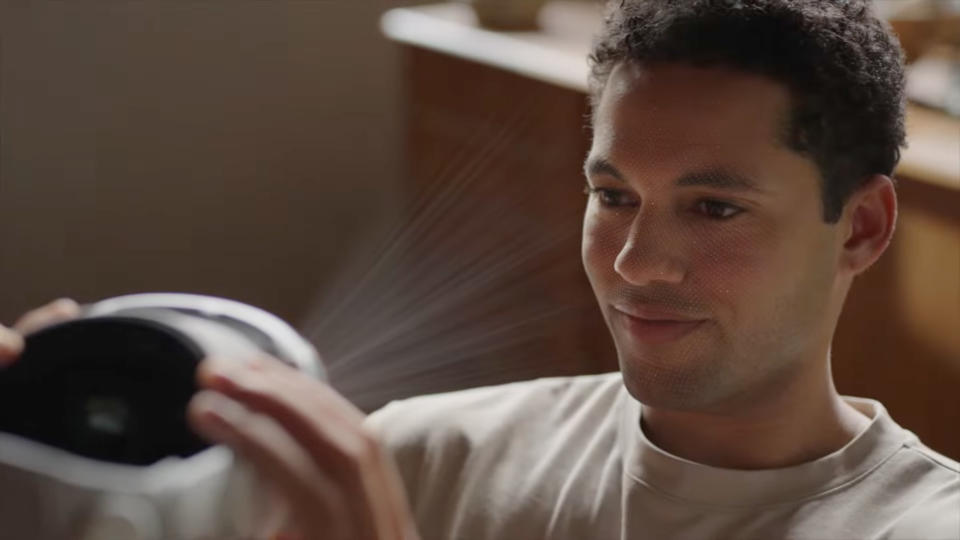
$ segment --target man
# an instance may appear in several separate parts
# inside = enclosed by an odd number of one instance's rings
[[[830,343],[850,282],[879,258],[891,240],[896,220],[896,194],[891,176],[903,141],[903,74],[900,48],[862,0],[623,0],[612,8],[592,56],[593,143],[585,168],[589,196],[583,224],[583,263],[618,350],[621,373],[537,380],[394,402],[366,419],[332,391],[267,360],[247,369],[212,359],[201,368],[200,382],[210,389],[195,400],[190,414],[198,430],[247,454],[288,496],[304,536],[311,538],[535,539],[796,538],[960,538],[960,465],[930,450],[897,425],[876,401],[838,396],[830,373]],[[22,332],[72,311],[71,303],[26,315],[17,325]],[[17,337],[7,332],[7,358],[17,354]],[[281,430],[261,429],[266,419]]]
[[[904,139],[902,54],[894,38],[863,1],[811,0],[625,0],[614,4],[592,54],[593,143],[585,167],[589,198],[583,224],[582,260],[617,348],[621,374],[541,380],[407,400],[387,407],[369,419],[396,457],[423,538],[517,539],[900,538],[960,538],[960,465],[929,450],[893,422],[877,401],[839,397],[830,374],[830,343],[851,281],[879,258],[891,240],[896,220],[896,194],[891,176]]]

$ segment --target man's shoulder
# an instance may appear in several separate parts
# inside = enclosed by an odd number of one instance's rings
[[[898,426],[907,437],[896,453],[873,473],[881,477],[884,492],[899,508],[899,512],[889,529],[884,532],[883,537],[892,540],[923,538],[932,540],[960,538],[960,463],[923,444],[915,434]]]
[[[550,455],[556,461],[558,448],[575,453],[577,445],[566,439],[570,432],[610,431],[609,423],[603,424],[598,417],[600,412],[608,417],[616,415],[616,404],[624,391],[620,373],[611,374],[547,378],[416,397],[393,402],[368,416],[366,424],[376,435],[397,464],[407,492],[422,525],[435,522],[436,515],[455,514],[456,501],[514,485],[513,480],[543,462],[545,456]]]
[[[545,378],[415,397],[392,402],[368,416],[367,425],[389,446],[395,448],[413,445],[434,446],[452,443],[474,445],[532,424],[543,425],[558,421],[580,408],[581,404],[592,396],[607,395],[613,400],[622,387],[622,379],[618,372],[603,374]]]
[[[917,493],[922,495],[914,496],[913,503],[898,520],[885,537],[891,540],[921,538],[935,540],[960,538],[960,463],[933,450],[917,441],[906,444],[904,450],[911,453],[917,464],[912,472]]]
[[[949,476],[955,477],[960,481],[960,462],[959,462],[936,451],[922,443],[918,439],[914,439],[905,445],[906,449],[911,451],[920,458],[929,462],[932,468]]]

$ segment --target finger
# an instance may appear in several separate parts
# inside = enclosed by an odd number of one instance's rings
[[[324,530],[331,534],[330,538],[350,538],[351,531],[344,528],[345,524],[334,518],[346,515],[347,511],[334,483],[318,471],[310,458],[282,428],[268,418],[251,412],[241,404],[217,392],[201,391],[193,399],[188,408],[188,419],[193,427],[205,438],[230,446],[245,458],[266,478],[270,479],[285,497],[298,522],[313,531]]]
[[[312,429],[317,419],[323,419],[324,425],[332,425],[347,429],[363,421],[364,415],[350,403],[325,383],[268,355],[263,355],[240,361],[216,357],[206,359],[197,369],[198,382],[201,386],[216,390],[244,402],[248,406],[266,413],[277,413],[276,407],[280,404],[267,402],[266,394],[297,398],[288,400],[289,408],[303,411],[302,418],[312,421],[305,428]]]
[[[337,419],[342,420],[352,425],[364,422],[366,415],[327,383],[316,379],[300,370],[273,358],[268,356],[260,356],[249,364],[251,370],[270,374],[276,378],[288,381],[291,387],[299,388],[305,393],[315,397],[313,405],[317,407],[323,407],[325,413],[334,415]]]
[[[16,359],[22,351],[24,346],[24,341],[22,337],[18,332],[0,325],[0,368],[8,365]]]
[[[305,448],[309,449],[314,460],[330,468],[347,483],[352,479],[349,475],[356,466],[351,460],[361,452],[362,441],[352,434],[355,424],[350,417],[351,411],[342,411],[340,402],[333,398],[334,392],[321,382],[311,379],[305,384],[297,372],[274,367],[276,363],[258,358],[245,363],[212,357],[198,367],[198,380],[200,385],[220,392],[254,411],[266,414],[282,426]]]
[[[374,435],[362,426],[364,415],[343,397],[327,385],[270,357],[260,357],[244,363],[218,358],[210,358],[200,366],[199,379],[249,406],[272,417],[308,450],[318,465],[341,485],[360,521],[379,533],[377,538],[414,537],[411,516],[399,472]]]
[[[395,510],[389,514],[389,522],[390,530],[394,531],[397,537],[406,540],[414,540],[419,538],[409,505],[406,491],[398,468],[389,453],[382,453],[382,466],[378,470],[381,477],[380,485],[387,487],[387,495],[392,502],[391,507]]]
[[[364,422],[365,414],[327,384],[294,367],[266,354],[248,358],[243,364],[246,370],[257,373],[257,377],[273,380],[272,384],[281,385],[291,391],[296,391],[310,398],[310,407],[322,409],[319,412],[337,420],[343,421],[351,425]],[[220,358],[211,358],[209,363],[201,366],[198,374],[201,380],[219,370],[229,371],[238,363],[230,359]]]
[[[374,438],[361,428],[362,415],[357,419],[352,418],[353,406],[343,410],[342,398],[326,385],[299,372],[279,366],[275,361],[260,361],[245,365],[221,359],[214,359],[202,365],[200,379],[213,384],[213,388],[257,412],[267,415],[285,430],[308,454],[317,466],[336,483],[342,494],[350,503],[348,507],[355,517],[354,522],[379,530],[387,519],[383,507],[391,510],[392,506],[382,504],[382,487],[370,474],[381,467],[380,447]]]
[[[25,335],[35,332],[45,327],[67,320],[75,318],[80,315],[80,309],[78,304],[74,300],[67,298],[61,298],[36,309],[29,311],[17,320],[13,327],[17,331]]]

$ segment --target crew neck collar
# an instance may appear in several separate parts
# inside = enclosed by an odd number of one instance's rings
[[[700,464],[671,454],[654,445],[644,434],[640,422],[642,406],[623,389],[621,439],[624,443],[624,470],[633,479],[666,496],[704,505],[735,507],[779,504],[813,497],[857,480],[880,465],[916,436],[893,422],[881,403],[876,400],[844,396],[843,400],[871,419],[867,427],[841,449],[816,460],[784,468],[753,470],[726,469]]]

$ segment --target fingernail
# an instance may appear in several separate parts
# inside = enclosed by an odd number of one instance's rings
[[[201,437],[213,442],[228,444],[235,440],[235,435],[231,425],[215,413],[209,412],[205,412],[199,416],[193,426]]]
[[[211,439],[223,442],[231,441],[234,431],[233,426],[243,412],[239,410],[242,406],[219,393],[211,391],[201,391],[194,397],[191,407],[195,421],[195,426],[201,434]]]
[[[62,312],[64,313],[73,315],[79,312],[79,305],[76,301],[71,298],[59,298],[53,302],[54,306]]]
[[[219,387],[222,385],[235,385],[234,380],[239,369],[243,368],[237,362],[218,357],[209,357],[202,362],[199,367],[199,372],[200,378],[208,384]]]
[[[268,359],[260,355],[254,355],[245,359],[242,364],[251,369],[258,370],[268,366],[267,360]]]

